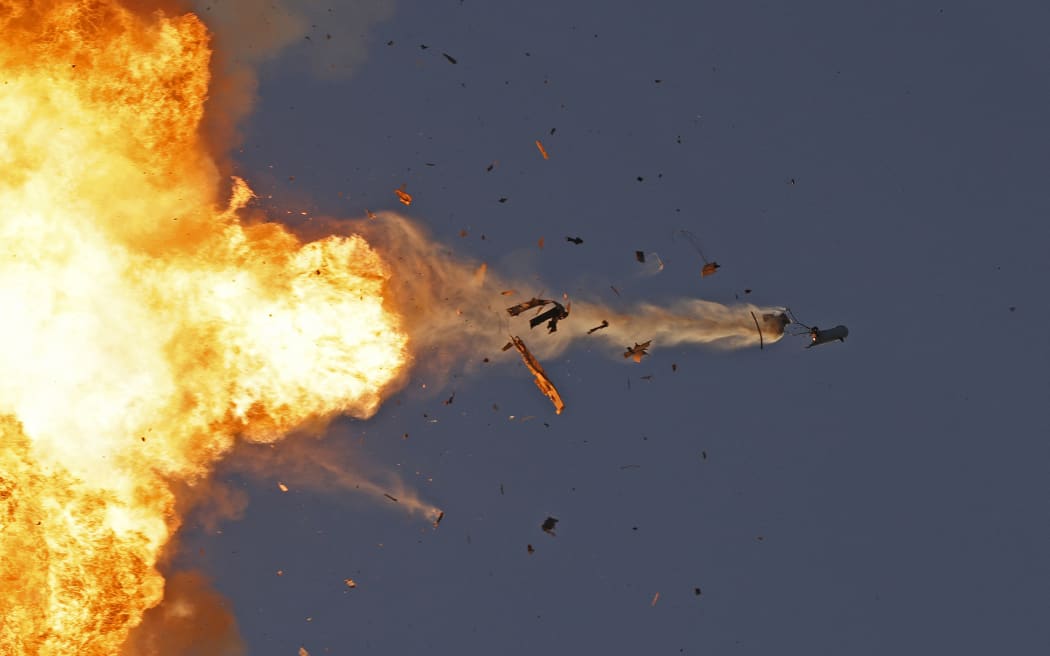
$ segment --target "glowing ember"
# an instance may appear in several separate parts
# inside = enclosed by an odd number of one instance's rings
[[[5,311],[0,333],[0,523],[0,653],[112,655],[163,593],[164,581],[155,568],[159,553],[177,528],[172,481],[199,481],[239,436],[265,443],[305,421],[345,412],[361,417],[372,415],[407,361],[401,321],[383,306],[388,268],[360,237],[332,237],[305,245],[277,224],[242,225],[237,213],[252,197],[246,183],[235,181],[229,203],[214,203],[222,181],[198,134],[209,81],[209,34],[195,15],[138,14],[112,0],[0,4],[0,69],[5,74],[0,110],[0,305]]]

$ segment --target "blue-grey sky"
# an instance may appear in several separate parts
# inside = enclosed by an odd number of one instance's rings
[[[233,605],[249,654],[496,653],[746,654],[1048,653],[1050,362],[1047,310],[1050,117],[1050,6],[1039,2],[744,2],[738,3],[403,0],[358,29],[340,20],[352,3],[334,2],[304,38],[261,66],[258,97],[234,160],[273,216],[361,217],[367,210],[403,210],[455,252],[511,276],[538,276],[535,291],[597,298],[615,306],[688,297],[730,302],[748,288],[755,303],[790,306],[804,322],[850,327],[847,343],[806,350],[804,338],[738,352],[654,345],[651,356],[636,365],[605,344],[581,344],[544,364],[568,404],[558,417],[512,353],[478,352],[494,360],[476,374],[433,382],[420,373],[370,421],[337,420],[326,441],[377,479],[392,471],[448,514],[437,530],[384,504],[343,492],[279,491],[273,477],[222,472],[251,498],[243,518],[214,530],[188,527],[181,561],[208,572]],[[723,269],[701,281],[697,253],[671,234],[682,227],[694,232]],[[659,252],[667,267],[644,276],[633,251]],[[340,57],[353,58],[353,74],[317,74]],[[403,209],[391,190],[404,183],[416,202]],[[548,514],[560,519],[553,537],[539,529]],[[551,156],[543,161],[533,142],[539,138]]]

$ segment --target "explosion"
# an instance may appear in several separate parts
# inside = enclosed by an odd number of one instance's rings
[[[406,370],[421,353],[442,368],[467,335],[505,340],[505,320],[476,297],[499,297],[500,280],[478,280],[470,268],[439,253],[422,231],[395,217],[368,235],[326,236],[307,243],[278,224],[244,219],[252,190],[236,177],[229,186],[203,135],[212,56],[208,30],[194,14],[147,9],[120,0],[0,0],[0,171],[0,305],[6,312],[0,331],[0,603],[0,655],[151,653],[141,640],[125,641],[150,608],[201,586],[195,579],[177,579],[167,592],[157,562],[180,526],[177,490],[202,484],[238,439],[272,444],[297,427],[345,414],[366,419],[404,382]],[[573,312],[589,321],[614,321],[599,337],[622,342],[643,325],[668,344],[685,341],[743,346],[758,343],[751,306],[738,309],[697,301],[673,310],[650,307],[619,314],[579,302]],[[565,347],[574,336],[561,330],[536,351],[549,355]],[[431,317],[435,298],[467,309],[447,319]],[[411,508],[436,511],[412,499]]]
[[[361,237],[333,237],[305,244],[277,224],[245,224],[237,216],[252,194],[242,181],[235,181],[229,203],[216,207],[220,174],[199,134],[209,83],[208,31],[193,14],[138,13],[112,0],[85,2],[0,3],[2,94],[0,98],[0,244],[0,305],[5,309],[0,354],[0,514],[0,654],[114,654],[146,610],[160,602],[165,583],[155,567],[162,549],[179,527],[172,484],[200,482],[238,437],[257,442],[271,442],[305,421],[345,413],[364,418],[373,414],[407,363],[406,335],[382,296],[389,269]]]

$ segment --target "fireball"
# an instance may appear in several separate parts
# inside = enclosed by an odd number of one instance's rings
[[[0,654],[114,654],[165,590],[157,559],[179,526],[173,486],[201,483],[238,438],[272,443],[297,426],[341,413],[368,418],[397,384],[408,361],[406,332],[384,296],[391,271],[363,238],[347,234],[305,244],[278,224],[244,221],[241,211],[253,196],[246,182],[223,180],[201,134],[210,78],[209,33],[196,15],[141,11],[114,0],[19,2],[0,0],[0,283],[0,597]]]

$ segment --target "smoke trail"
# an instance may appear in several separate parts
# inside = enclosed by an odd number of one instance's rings
[[[481,354],[498,350],[511,334],[529,333],[527,319],[531,312],[511,318],[505,308],[528,298],[528,292],[506,297],[501,292],[508,289],[529,290],[536,286],[534,282],[512,281],[486,268],[482,263],[459,258],[450,250],[433,240],[424,228],[395,213],[381,213],[377,220],[349,223],[350,229],[361,234],[381,253],[393,272],[386,295],[401,318],[414,352],[431,373],[448,372],[459,364],[469,373]],[[570,317],[559,323],[557,331],[530,341],[530,348],[539,357],[555,357],[580,339],[610,343],[610,353],[620,353],[635,342],[652,340],[654,348],[683,345],[703,345],[719,349],[740,349],[778,341],[783,335],[783,324],[775,318],[784,308],[749,304],[728,305],[700,299],[681,299],[666,305],[641,303],[619,309],[587,298],[572,298]],[[604,320],[609,327],[587,334]],[[756,321],[763,327],[760,339]],[[542,326],[531,332],[548,332]]]
[[[344,491],[364,495],[383,504],[391,504],[393,508],[434,521],[441,512],[439,508],[422,500],[418,493],[409,487],[393,471],[382,474],[364,473],[379,468],[369,467],[360,454],[355,454],[352,462],[345,456],[345,451],[332,442],[317,439],[304,435],[296,435],[297,439],[290,439],[278,445],[259,445],[241,442],[228,458],[230,468],[266,480],[276,480],[287,490],[308,490],[320,492]]]

